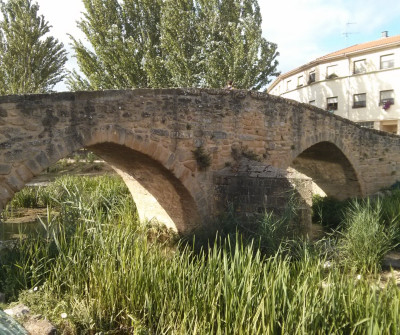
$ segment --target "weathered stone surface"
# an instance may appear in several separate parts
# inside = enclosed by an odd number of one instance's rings
[[[14,334],[27,334],[25,330],[31,335],[55,335],[57,332],[55,327],[46,319],[39,315],[33,316],[30,313],[30,309],[26,306],[22,304],[18,304],[18,305],[8,309],[3,310],[5,313],[23,324],[24,329],[20,328],[16,329],[19,331]]]
[[[22,304],[19,304],[11,308],[5,309],[4,312],[9,315],[16,318],[22,318],[30,313],[30,311],[28,307]]]
[[[289,166],[310,177],[329,195],[340,199],[371,194],[396,182],[400,177],[400,137],[383,132],[362,128],[349,121],[314,107],[262,93],[241,90],[173,89],[139,89],[133,90],[63,93],[0,97],[0,210],[10,200],[14,193],[41,171],[73,151],[88,146],[116,168],[126,181],[143,217],[159,220],[182,232],[189,230],[223,210],[227,202],[237,202],[245,215],[267,208],[281,208],[286,202],[285,192],[296,192],[306,205],[310,195],[304,190],[311,180],[295,177],[286,171]],[[193,151],[201,146],[204,156],[194,160]],[[200,170],[199,163],[208,161],[209,166]]]
[[[30,335],[53,335],[57,334],[57,331],[54,325],[50,323],[47,319],[45,319],[40,316],[33,316],[26,320],[23,324],[24,328],[28,331]]]
[[[8,175],[11,171],[12,166],[8,164],[0,164],[0,175]]]

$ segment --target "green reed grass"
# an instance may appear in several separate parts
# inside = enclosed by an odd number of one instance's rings
[[[382,207],[382,200],[371,201],[368,199],[361,201],[354,201],[346,213],[343,233],[338,245],[340,261],[345,265],[360,270],[373,271],[376,267],[379,270],[383,258],[387,253],[395,248],[397,244],[395,240],[399,233],[399,228],[393,220],[384,223],[382,217],[383,212]]]
[[[39,291],[21,294],[21,299],[58,323],[59,329],[79,334],[111,333],[118,334],[400,334],[400,292],[393,281],[380,288],[378,274],[356,277],[359,273],[337,265],[325,266],[327,261],[318,249],[305,242],[297,242],[296,255],[279,251],[268,257],[261,253],[256,239],[252,243],[235,233],[218,239],[208,248],[195,253],[189,245],[175,246],[168,242],[159,243],[155,237],[149,239],[147,229],[138,223],[132,201],[119,181],[83,181],[74,183],[68,179],[58,185],[64,200],[58,202],[58,216],[52,217],[50,212],[47,224],[52,239],[20,241],[25,253],[18,254],[12,262],[2,265],[10,270],[21,269],[14,276],[19,279],[22,287],[29,288],[40,284]],[[67,319],[60,319],[60,313],[67,313]],[[274,229],[275,221],[268,221],[270,228]],[[89,193],[79,187],[87,187]]]

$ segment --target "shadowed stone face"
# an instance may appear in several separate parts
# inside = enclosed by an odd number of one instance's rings
[[[292,166],[298,171],[307,175],[312,178],[315,183],[329,196],[342,200],[350,197],[361,196],[361,192],[360,185],[353,167],[346,157],[334,144],[327,142],[320,142],[307,149],[294,159]]]
[[[351,196],[368,195],[400,179],[399,137],[389,134],[360,127],[349,121],[314,107],[257,92],[235,90],[163,89],[138,89],[118,91],[78,92],[0,97],[0,209],[4,206],[28,181],[52,164],[76,150],[87,147],[109,162],[123,178],[131,191],[142,219],[156,219],[181,232],[187,232],[223,211],[228,202],[235,202],[243,215],[267,208],[278,208],[285,204],[284,190],[293,188],[308,203],[307,195],[291,182],[292,177],[286,170],[291,167],[311,178],[329,195],[342,199]],[[299,184],[308,184],[308,178]],[[201,153],[195,159],[194,152]]]
[[[197,212],[197,207],[192,197],[188,191],[177,178],[157,161],[127,147],[110,143],[101,143],[87,148],[111,164],[116,171],[123,179],[131,192],[137,208],[139,216],[142,220],[156,220],[162,222],[169,227],[181,231],[190,230],[191,227],[195,227],[199,222],[199,216]]]

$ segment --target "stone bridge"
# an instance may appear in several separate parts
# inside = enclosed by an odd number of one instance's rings
[[[181,232],[186,232],[200,224],[204,224],[223,210],[228,202],[235,203],[237,211],[247,214],[283,206],[287,199],[287,190],[293,190],[309,202],[309,196],[300,185],[310,179],[297,177],[295,170],[311,178],[328,195],[341,199],[354,196],[366,196],[391,185],[400,179],[400,137],[383,132],[362,128],[354,123],[312,106],[254,91],[189,89],[137,89],[114,91],[76,92],[35,95],[6,96],[0,97],[0,210],[30,180],[52,164],[81,148],[87,148],[111,164],[126,182],[136,203],[140,218],[156,219]]]

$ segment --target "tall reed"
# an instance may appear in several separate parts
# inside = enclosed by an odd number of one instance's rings
[[[397,245],[395,240],[399,233],[398,226],[391,221],[384,224],[382,218],[382,200],[378,198],[375,202],[368,199],[363,201],[358,200],[353,202],[350,208],[346,211],[344,231],[338,244],[340,260],[342,264],[349,266],[358,270],[373,271],[380,268],[381,262],[384,256]]]
[[[59,324],[59,330],[68,328],[79,334],[111,333],[124,334],[400,334],[400,292],[393,281],[381,288],[378,277],[359,277],[357,272],[345,271],[339,266],[325,266],[327,259],[306,243],[298,243],[296,258],[290,253],[277,252],[270,257],[263,256],[256,242],[243,244],[240,234],[232,234],[201,252],[194,252],[188,243],[179,248],[147,238],[147,230],[137,222],[131,198],[106,189],[100,192],[91,181],[81,182],[99,198],[89,197],[74,184],[67,185],[68,181],[61,186],[64,197],[56,220],[50,216],[47,225],[53,238],[41,241],[53,246],[55,251],[44,244],[34,248],[36,241],[24,240],[25,248],[32,251],[27,258],[19,258],[7,266],[12,268],[18,263],[28,280],[33,274],[35,279],[22,282],[26,288],[39,284],[40,290],[22,295],[24,300],[37,303],[36,308]],[[67,318],[61,320],[60,313],[67,313]]]

